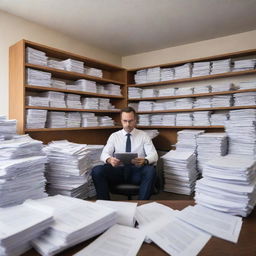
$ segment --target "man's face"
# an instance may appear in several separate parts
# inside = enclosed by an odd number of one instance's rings
[[[130,113],[124,112],[121,115],[121,122],[124,130],[128,133],[129,133],[135,128],[136,124],[136,118],[133,112],[128,112]]]

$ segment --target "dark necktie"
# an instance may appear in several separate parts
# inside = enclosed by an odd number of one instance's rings
[[[127,133],[126,136],[127,136],[126,145],[126,152],[131,152],[131,139],[130,138],[131,134],[129,133]]]

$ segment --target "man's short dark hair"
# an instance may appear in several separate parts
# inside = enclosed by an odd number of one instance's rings
[[[128,113],[129,113],[133,112],[135,117],[136,117],[136,110],[135,112],[134,108],[130,107],[126,107],[122,109],[121,110],[120,114],[121,116],[123,112]]]

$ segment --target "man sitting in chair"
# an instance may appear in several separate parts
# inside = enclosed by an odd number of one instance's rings
[[[143,131],[135,128],[137,120],[136,112],[132,107],[127,107],[121,110],[121,121],[123,129],[112,134],[109,138],[106,145],[103,150],[101,156],[101,160],[105,162],[105,164],[94,167],[92,171],[92,177],[96,190],[98,199],[106,200],[110,200],[109,191],[109,187],[120,184],[132,184],[140,186],[138,200],[148,200],[150,197],[152,192],[152,188],[155,182],[156,176],[156,171],[154,165],[158,159],[158,156],[155,148],[149,136]],[[122,152],[126,152],[137,153],[138,157],[132,159],[130,164],[123,165],[121,161],[114,156],[115,153],[119,153]]]

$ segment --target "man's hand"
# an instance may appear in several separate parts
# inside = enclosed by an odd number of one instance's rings
[[[146,163],[145,159],[146,160],[145,158],[134,158],[134,160],[133,158],[131,162],[133,162],[131,163],[137,166],[142,166],[146,164],[145,161]]]
[[[118,166],[118,164],[119,166],[121,162],[120,161],[120,160],[114,157],[109,157],[106,161],[107,163],[112,165],[114,167]]]

